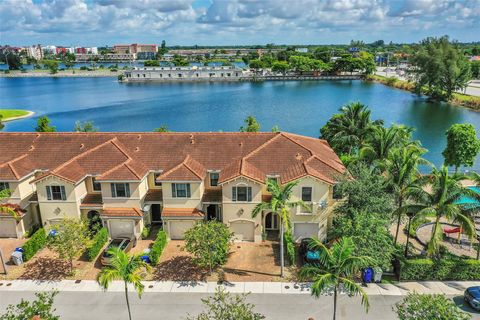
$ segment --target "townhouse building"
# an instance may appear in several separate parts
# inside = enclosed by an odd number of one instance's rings
[[[53,225],[65,217],[91,219],[99,217],[113,238],[124,234],[139,237],[144,225],[161,224],[171,239],[182,239],[185,232],[198,221],[216,219],[226,224],[240,241],[261,241],[264,232],[279,229],[279,220],[275,213],[266,211],[252,218],[252,210],[257,204],[272,199],[265,185],[268,179],[275,179],[280,184],[298,180],[293,192],[293,201],[301,199],[308,204],[309,210],[300,207],[292,208],[291,215],[295,240],[312,236],[324,238],[332,219],[333,197],[333,188],[339,177],[345,173],[345,167],[326,141],[284,132],[274,133],[191,133],[0,133],[0,189],[11,189],[11,197],[4,201],[18,210],[19,218],[15,219],[6,213],[0,213],[0,237],[20,237],[36,224],[45,227]]]

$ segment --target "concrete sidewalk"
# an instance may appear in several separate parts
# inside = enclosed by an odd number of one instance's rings
[[[310,294],[310,283],[272,282],[238,282],[226,283],[219,285],[215,282],[202,282],[144,281],[145,288],[145,292],[160,293],[214,293],[217,286],[222,286],[226,290],[233,293],[274,294]],[[460,281],[450,281],[440,282],[427,281],[423,282],[403,282],[395,284],[369,284],[364,289],[369,296],[375,295],[390,296],[403,296],[410,292],[416,292],[424,294],[433,294],[462,295],[464,290],[468,287],[473,286],[480,286],[480,282]],[[46,291],[57,290],[63,292],[100,292],[104,290],[94,280],[88,280],[36,281],[32,280],[0,280],[0,291],[4,292],[11,291]],[[124,288],[123,282],[119,281],[114,281],[107,290],[113,292],[123,292]],[[132,286],[129,290],[134,290]]]

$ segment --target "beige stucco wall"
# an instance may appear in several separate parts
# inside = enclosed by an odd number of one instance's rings
[[[172,186],[171,188],[172,183],[168,182],[163,182],[163,207],[180,208],[196,208],[201,209],[201,199],[203,195],[204,189],[204,182],[200,183],[190,182],[190,186],[191,196],[190,198],[173,198],[172,195]]]
[[[140,183],[138,182],[129,182],[130,194],[130,198],[112,198],[111,193],[111,189],[110,182],[102,182],[101,185],[102,192],[102,196],[104,207],[117,207],[136,208],[140,208],[140,201],[141,199],[140,194],[144,191],[139,191],[143,187],[139,187]]]
[[[138,195],[140,199],[143,199],[145,196],[148,190],[148,180],[147,176],[142,179],[143,180],[139,183],[138,188]]]
[[[232,221],[239,220],[253,221],[255,224],[255,242],[261,241],[262,229],[262,219],[261,214],[254,218],[252,216],[252,211],[257,204],[261,202],[262,190],[262,185],[244,178],[239,178],[237,179],[222,185],[222,203],[223,222],[229,226]],[[252,202],[232,202],[232,186],[248,186],[252,188]]]
[[[85,180],[86,189],[88,193],[93,193],[98,194],[96,193],[101,193],[101,191],[94,191],[93,188],[93,182],[92,177],[87,177]],[[103,185],[102,188],[103,190]]]
[[[11,194],[10,198],[7,200],[11,203],[18,204],[23,200],[29,197],[35,190],[35,185],[30,183],[30,181],[34,179],[33,175],[20,181],[14,182],[7,182],[9,183],[9,187]]]

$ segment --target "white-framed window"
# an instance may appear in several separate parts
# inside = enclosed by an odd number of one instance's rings
[[[266,180],[268,184],[269,181],[273,183],[277,183],[277,184],[279,183],[279,179],[278,176],[267,176]]]
[[[190,198],[191,196],[190,184],[188,183],[172,183],[172,197],[175,198]]]
[[[313,188],[311,187],[302,187],[302,192],[301,197],[302,201],[307,202],[312,202],[312,198]]]
[[[0,191],[1,191],[5,190],[10,189],[9,184],[8,182],[1,182],[0,180]]]
[[[162,182],[157,181],[157,178],[162,174],[160,173],[155,173],[154,176],[154,185],[157,186],[162,186]]]
[[[218,172],[210,172],[210,186],[218,186],[219,174]]]
[[[111,183],[111,194],[113,198],[126,198],[130,197],[130,190],[129,183]]]
[[[66,195],[65,188],[64,186],[52,185],[50,186],[46,186],[47,198],[47,200],[58,200],[65,201],[66,199]]]
[[[236,186],[232,187],[232,201],[237,202],[251,202],[252,200],[252,188],[248,186]]]
[[[101,183],[97,181],[96,180],[93,176],[92,178],[92,187],[93,191],[101,192],[99,191],[101,191]]]

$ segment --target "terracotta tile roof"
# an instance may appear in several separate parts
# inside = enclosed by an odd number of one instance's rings
[[[45,170],[41,178],[54,174],[68,181],[78,182],[88,175],[97,176],[97,180],[140,180],[151,170],[164,170],[158,180],[204,180],[207,170],[220,170],[219,182],[223,182],[242,176],[264,184],[266,175],[274,174],[280,176],[280,180],[284,183],[309,174],[330,184],[338,175],[346,170],[338,157],[325,141],[284,132],[276,133],[242,133],[236,132],[224,133],[70,133],[0,133],[0,180],[17,180],[37,170]]]
[[[147,193],[144,200],[146,202],[158,202],[163,201],[163,190],[161,189],[149,189],[147,192]]]
[[[102,206],[103,204],[102,196],[101,193],[95,193],[90,194],[87,194],[82,201],[81,205],[79,206],[83,207]]]
[[[200,210],[196,208],[163,208],[162,214],[162,217],[189,217],[200,218],[204,216],[204,213]]]
[[[101,212],[100,216],[113,217],[143,217],[143,214],[139,209],[135,208],[106,208]]]
[[[270,202],[272,198],[272,195],[268,194],[262,194],[262,202]]]
[[[0,209],[0,216],[5,216],[15,218],[15,217],[19,217],[20,218],[24,216],[27,211],[21,208],[20,205],[16,204],[6,203],[2,203]],[[7,208],[12,210],[15,212],[15,216],[6,210],[1,209],[3,208]]]
[[[211,188],[206,188],[204,191],[203,197],[202,198],[202,202],[222,202],[222,189],[220,188],[215,189]]]

